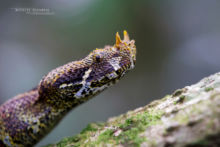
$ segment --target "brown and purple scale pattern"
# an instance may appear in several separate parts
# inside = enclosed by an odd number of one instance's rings
[[[61,84],[66,83],[71,83],[73,84],[78,83],[82,81],[82,78],[84,74],[89,68],[90,67],[83,67],[85,68],[80,68],[73,70],[65,71],[64,74],[57,79],[56,82],[54,82],[52,86],[58,88]]]
[[[113,46],[107,46],[103,49],[97,49],[91,52],[88,56],[81,60],[72,62],[57,68],[53,70],[43,77],[38,86],[35,88],[25,93],[16,96],[0,106],[0,147],[10,146],[13,147],[33,146],[35,144],[53,128],[69,111],[84,102],[85,102],[93,96],[97,94],[116,82],[130,69],[131,64],[134,64],[136,59],[136,48],[133,40],[130,40],[126,31],[124,33],[124,40],[120,40],[120,35],[116,34],[116,44]],[[109,76],[111,74],[114,76]]]

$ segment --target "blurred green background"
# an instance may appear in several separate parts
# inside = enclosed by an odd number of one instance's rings
[[[220,1],[216,0],[197,0],[193,1],[189,0],[182,1],[174,0],[169,0],[165,1],[161,0],[154,1],[146,0],[76,0],[72,1],[68,0],[57,0],[53,1],[37,0],[29,0],[27,1],[9,1],[1,2],[0,11],[0,104],[19,93],[22,93],[36,86],[43,75],[47,74],[52,69],[71,61],[79,59],[85,56],[96,47],[100,48],[105,46],[114,44],[115,40],[115,34],[118,30],[121,35],[123,30],[127,30],[131,38],[136,40],[137,52],[137,57],[136,68],[130,72],[117,84],[76,109],[67,115],[63,121],[46,137],[36,146],[39,146],[59,141],[63,137],[79,133],[89,122],[106,121],[108,117],[116,116],[127,111],[147,104],[153,100],[160,98],[167,94],[171,93],[176,89],[192,84],[204,77],[219,71],[220,67]],[[18,8],[41,9],[46,9],[51,14],[45,13],[40,14],[34,13],[31,14]]]

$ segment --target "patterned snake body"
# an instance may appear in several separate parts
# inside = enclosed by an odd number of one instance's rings
[[[136,47],[133,40],[130,40],[126,31],[124,31],[124,40],[121,40],[118,32],[116,35],[116,42],[114,46],[107,46],[102,49],[94,49],[88,56],[81,60],[68,63],[51,71],[42,79],[37,87],[25,93],[18,95],[4,103],[4,104],[0,106],[0,147],[5,146],[19,147],[22,146],[32,146],[38,142],[43,137],[64,117],[66,113],[80,104],[88,100],[111,85],[115,83],[129,70],[133,69],[136,59]]]

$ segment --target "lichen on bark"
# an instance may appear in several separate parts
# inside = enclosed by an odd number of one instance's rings
[[[147,105],[128,112],[117,117],[110,118],[107,122],[99,123],[91,123],[79,134],[72,137],[68,137],[55,144],[48,145],[48,147],[77,146],[116,146],[120,147],[127,146],[144,146],[151,147],[158,146],[156,147],[171,146],[179,147],[186,146],[190,147],[197,146],[220,146],[220,73],[217,73],[202,80],[196,84],[190,86],[186,86],[185,88],[176,90],[173,94],[165,96],[164,98],[154,101]]]

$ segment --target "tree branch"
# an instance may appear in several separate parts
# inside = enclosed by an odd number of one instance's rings
[[[217,73],[202,80],[194,85],[185,87],[185,88],[176,90],[172,95],[168,95],[161,99],[152,102],[144,107],[137,108],[136,110],[130,111],[117,117],[111,118],[106,123],[94,123],[90,124],[78,135],[71,137],[65,138],[58,143],[53,145],[47,145],[52,147],[61,146],[138,146],[147,146],[152,147],[157,146],[161,147],[166,146],[176,146],[174,147],[186,146],[190,147],[197,146],[220,146],[220,73]]]

